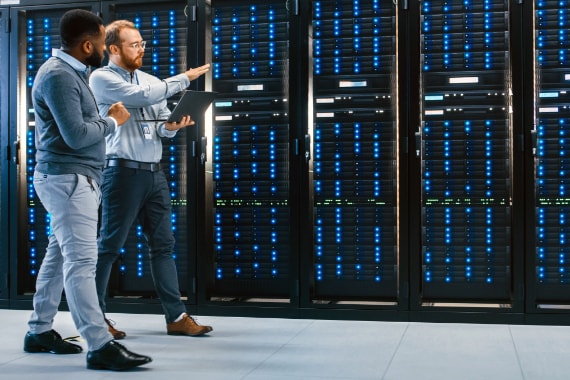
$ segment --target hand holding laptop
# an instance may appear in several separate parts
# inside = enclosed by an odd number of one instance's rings
[[[185,127],[196,124],[195,123],[194,119],[193,121],[191,117],[187,115],[182,117],[182,119],[178,122],[165,122],[165,128],[170,131],[176,131]]]
[[[159,122],[180,123],[183,117],[186,116],[200,117],[203,115],[214,99],[216,93],[208,91],[196,91],[186,90],[180,100],[176,105],[168,119],[139,120],[142,121]]]

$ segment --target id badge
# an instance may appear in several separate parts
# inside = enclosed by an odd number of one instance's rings
[[[152,139],[152,132],[151,126],[147,123],[142,123],[141,125],[143,133],[145,139],[149,140]]]

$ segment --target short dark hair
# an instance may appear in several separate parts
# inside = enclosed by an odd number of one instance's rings
[[[74,9],[66,12],[60,20],[60,35],[62,48],[72,48],[84,41],[86,36],[95,36],[101,34],[100,26],[103,25],[103,20],[98,16],[84,9]]]

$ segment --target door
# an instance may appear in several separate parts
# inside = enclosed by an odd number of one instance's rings
[[[298,225],[294,218],[294,186],[291,182],[291,163],[295,156],[294,146],[295,132],[291,125],[290,82],[290,10],[284,1],[211,1],[207,38],[212,66],[211,89],[217,93],[212,109],[211,125],[207,137],[210,160],[206,168],[207,191],[205,198],[208,224],[204,233],[204,269],[205,299],[215,302],[223,299],[262,300],[272,299],[288,304],[295,295],[293,291],[297,265],[295,257]]]
[[[142,70],[162,80],[185,72],[189,67],[188,59],[189,53],[188,40],[191,14],[185,0],[160,2],[152,1],[125,1],[103,2],[102,10],[106,23],[119,19],[124,19],[133,22],[146,42]],[[189,127],[179,131],[173,139],[162,138],[163,154],[161,163],[166,167],[165,171],[170,190],[172,210],[171,220],[175,243],[173,255],[178,272],[180,290],[184,299],[194,304],[195,242],[191,219],[193,215],[195,176],[192,163],[196,159],[192,148],[196,138],[196,127]],[[156,299],[150,266],[149,252],[146,239],[143,235],[141,225],[135,222],[113,270],[109,284],[110,303],[119,302],[137,302],[141,299]],[[178,94],[167,100],[171,111],[182,94]]]
[[[9,237],[10,229],[8,204],[9,184],[9,172],[12,166],[10,152],[0,160],[0,265],[0,305],[7,303],[9,298],[9,275],[10,270],[9,263]],[[7,147],[9,152],[14,148],[9,139],[9,100],[8,102],[10,70],[8,54],[0,54],[0,146]],[[9,8],[0,8],[0,51],[9,52]]]
[[[419,289],[412,307],[453,304],[488,304],[497,307],[511,303],[513,291],[513,197],[513,144],[510,29],[509,0],[467,1],[454,3],[434,2],[423,2],[419,5],[420,19],[420,126],[416,136],[416,157],[420,164],[420,214],[419,246],[416,251],[420,258],[418,263]],[[522,254],[516,259],[523,260]]]
[[[531,237],[528,255],[527,277],[529,298],[528,308],[529,312],[546,311],[567,311],[569,303],[570,279],[570,230],[567,224],[570,217],[569,189],[570,141],[567,136],[570,131],[570,111],[568,106],[570,99],[568,88],[570,81],[570,26],[568,22],[570,12],[567,1],[533,1],[532,18],[535,28],[532,38],[534,73],[535,90],[533,106],[534,128],[532,132],[533,150],[533,168],[531,186],[529,192],[533,198],[533,207],[529,212],[529,233]]]
[[[53,49],[61,46],[59,35],[59,19],[69,9],[80,8],[95,12],[99,12],[99,4],[95,2],[79,2],[75,3],[10,8],[11,27],[10,40],[10,65],[9,96],[11,100],[9,107],[10,118],[9,141],[18,141],[18,149],[13,151],[10,175],[10,181],[14,189],[10,197],[10,216],[16,231],[11,235],[16,237],[15,243],[10,246],[11,267],[14,274],[11,278],[11,298],[15,301],[28,298],[34,293],[36,277],[47,247],[49,231],[50,217],[43,207],[33,188],[32,180],[35,163],[35,150],[34,111],[31,100],[31,91],[35,75],[40,66],[50,57]]]
[[[398,109],[399,111],[397,7],[392,1],[362,2],[338,0],[334,1],[312,1],[312,30],[310,72],[312,95],[312,110],[309,135],[312,139],[310,182],[312,252],[309,273],[310,302],[323,308],[326,304],[336,307],[344,301],[380,301],[392,304],[399,302],[399,259],[400,213],[398,193],[402,188],[399,180],[400,164]]]

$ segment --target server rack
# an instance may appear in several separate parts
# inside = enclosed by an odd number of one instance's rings
[[[569,178],[568,165],[570,117],[568,85],[570,84],[570,1],[533,1],[532,17],[534,35],[529,38],[533,41],[533,64],[535,68],[533,115],[532,145],[534,161],[530,193],[534,199],[532,216],[529,220],[529,233],[533,238],[528,247],[527,285],[529,293],[528,312],[567,311],[570,280],[569,273],[570,242],[568,240],[567,220],[570,216],[570,205],[567,192]]]
[[[9,177],[8,173],[9,169],[9,152],[0,161],[0,258],[0,305],[8,304],[9,296],[9,244],[8,201]],[[8,152],[11,148],[8,135],[8,111],[9,107],[8,96],[8,83],[10,75],[8,60],[8,55],[2,54],[0,57],[0,146]],[[9,12],[8,8],[0,8],[0,51],[9,51]]]
[[[83,8],[102,15],[106,23],[115,18],[125,18],[135,22],[148,42],[143,68],[160,77],[170,76],[185,71],[187,62],[187,2],[174,0],[169,2],[122,1],[120,5],[112,2],[86,2],[63,4],[26,5],[10,8],[12,23],[10,65],[18,73],[10,80],[10,98],[15,100],[10,113],[17,116],[10,120],[10,140],[20,141],[20,149],[13,151],[13,169],[11,180],[15,185],[11,203],[11,216],[17,239],[11,246],[11,257],[16,258],[11,263],[13,276],[11,290],[14,299],[25,299],[32,295],[35,287],[35,278],[45,251],[49,229],[49,216],[34,193],[31,177],[34,165],[34,116],[30,98],[30,93],[36,71],[51,54],[51,48],[59,48],[58,20],[65,11],[75,8]],[[172,223],[176,239],[175,254],[181,281],[180,287],[183,295],[193,301],[193,278],[188,273],[195,273],[190,237],[187,233],[188,213],[194,201],[188,199],[187,165],[191,159],[187,154],[189,134],[182,131],[175,138],[163,142],[164,153],[163,161],[168,163],[167,178],[170,184],[173,203]],[[136,302],[141,298],[155,298],[147,256],[147,248],[138,226],[134,226],[124,249],[124,255],[118,264],[110,286],[110,296],[121,297],[121,302]],[[115,303],[111,299],[110,308]]]
[[[515,280],[513,270],[513,219],[515,218],[513,200],[513,138],[511,70],[510,5],[508,0],[485,0],[456,3],[424,1],[420,4],[420,38],[421,42],[420,83],[420,127],[416,134],[416,157],[420,162],[421,193],[420,246],[419,289],[414,295],[413,307],[456,304],[489,305],[496,307],[512,307]]]
[[[213,303],[225,301],[280,302],[287,306],[296,296],[295,283],[297,276],[297,233],[295,184],[290,183],[293,159],[298,156],[296,132],[291,123],[290,84],[294,81],[289,74],[290,50],[291,9],[285,1],[212,1],[208,9],[207,54],[211,55],[212,68],[211,89],[218,94],[212,108],[212,125],[207,137],[209,141],[205,200],[206,208],[207,231],[199,235],[204,236],[204,299]]]
[[[15,228],[11,236],[17,239],[10,244],[11,273],[17,274],[10,279],[10,302],[17,305],[18,301],[29,299],[35,290],[35,280],[47,246],[47,239],[49,231],[49,216],[34,192],[32,181],[35,162],[34,125],[34,112],[31,100],[31,90],[35,74],[43,62],[50,57],[52,48],[60,48],[58,24],[60,16],[69,9],[80,8],[99,13],[99,2],[80,2],[64,4],[53,3],[35,6],[22,2],[21,6],[10,8],[11,29],[10,38],[10,66],[12,73],[9,82],[10,109],[9,140],[18,142],[17,148],[11,152],[10,173],[11,190],[10,209],[11,226]]]
[[[141,69],[159,78],[166,78],[186,71],[188,64],[189,3],[185,0],[177,0],[161,2],[151,1],[131,1],[102,1],[102,13],[106,23],[118,19],[126,19],[132,21],[139,30],[142,37],[147,43]],[[173,139],[163,139],[163,156],[161,162],[167,166],[166,172],[171,194],[172,209],[171,220],[175,241],[173,256],[176,262],[182,296],[188,303],[194,303],[195,243],[189,225],[195,202],[193,187],[195,174],[192,163],[194,159],[191,148],[195,137],[196,127],[181,129]],[[125,245],[112,273],[109,286],[109,304],[112,310],[113,304],[140,302],[140,298],[156,299],[148,255],[148,246],[142,232],[142,227],[136,223],[132,227]],[[168,100],[168,106],[172,109],[179,98],[180,93]]]
[[[310,135],[313,139],[311,162],[310,208],[312,216],[312,250],[310,289],[310,302],[321,307],[340,307],[344,301],[382,301],[392,306],[403,300],[405,307],[407,294],[399,291],[400,270],[399,263],[400,210],[398,204],[400,158],[398,127],[398,71],[397,6],[391,1],[336,0],[332,1],[312,1],[312,30],[311,69],[312,107]],[[408,276],[405,267],[402,276]]]

